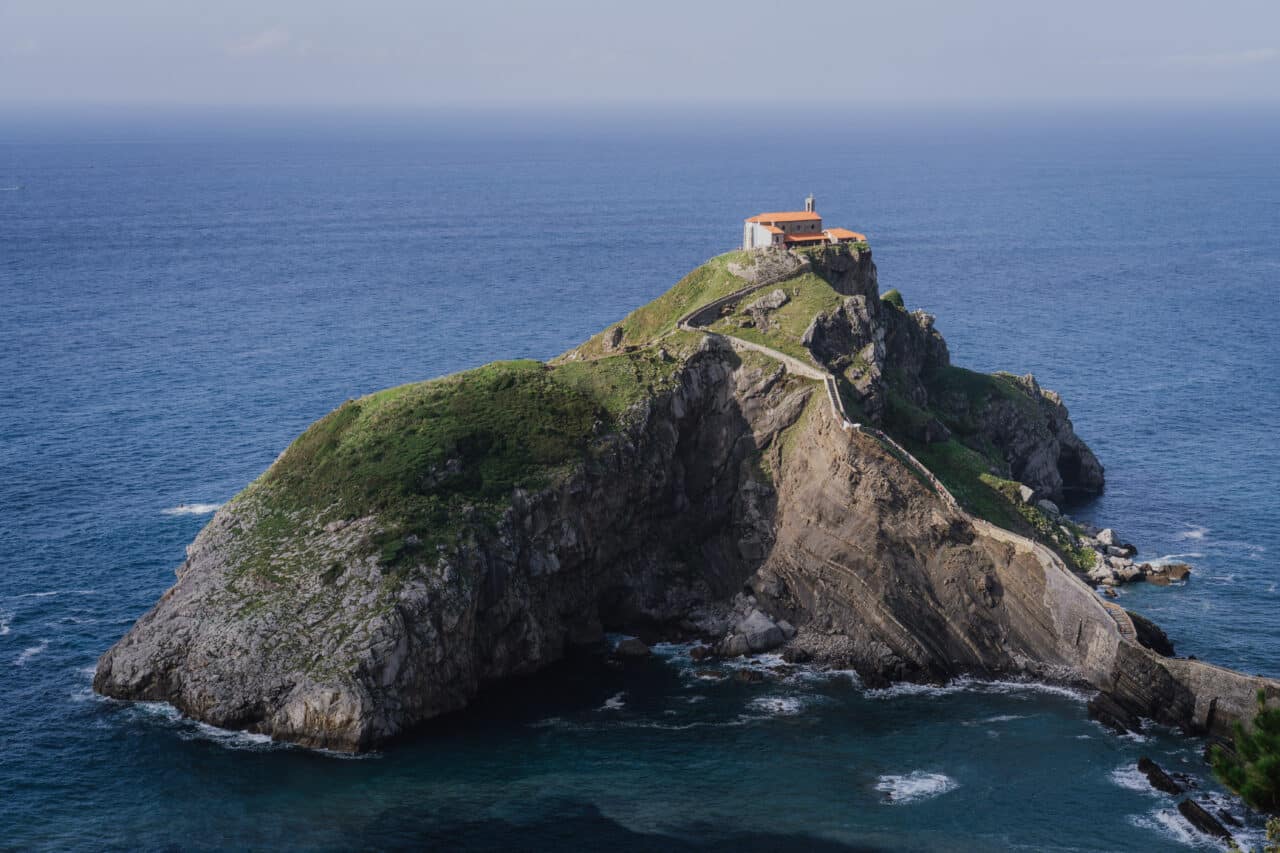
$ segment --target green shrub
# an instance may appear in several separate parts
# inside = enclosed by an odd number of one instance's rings
[[[896,289],[892,289],[881,295],[881,300],[892,305],[905,310],[905,306],[903,298],[900,292]]]
[[[1280,815],[1280,708],[1265,708],[1265,692],[1259,689],[1258,696],[1259,711],[1248,730],[1240,723],[1234,725],[1233,751],[1215,745],[1211,755],[1211,762],[1215,773],[1225,785],[1240,796],[1252,808]]]

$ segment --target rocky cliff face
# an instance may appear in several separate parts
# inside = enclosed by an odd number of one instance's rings
[[[665,296],[551,365],[502,365],[349,403],[308,430],[263,477],[218,513],[190,547],[176,584],[99,662],[94,688],[111,697],[168,701],[195,718],[309,745],[351,751],[368,749],[433,716],[463,707],[486,684],[554,662],[573,644],[598,641],[606,628],[720,640],[764,636],[857,669],[868,681],[942,679],[963,673],[1030,675],[1092,684],[1149,715],[1163,696],[1178,694],[1177,721],[1204,727],[1212,690],[1219,723],[1236,712],[1237,694],[1254,686],[1231,678],[1208,688],[1182,666],[1123,638],[1096,596],[1051,554],[951,506],[890,448],[870,436],[842,429],[830,413],[821,384],[790,373],[764,354],[734,351],[723,338],[674,330],[677,315],[780,273],[785,299],[748,300],[752,332],[804,353],[848,379],[848,404],[927,447],[967,440],[1046,495],[1102,488],[1102,469],[1074,432],[1060,401],[1028,380],[957,382],[933,318],[881,301],[869,253],[831,250],[813,254],[807,267],[740,254],[701,267]],[[714,308],[728,322],[739,308],[731,297]]]

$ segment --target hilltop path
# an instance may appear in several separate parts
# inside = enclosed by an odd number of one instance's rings
[[[678,319],[677,326],[681,330],[715,336],[726,340],[734,349],[755,351],[779,362],[788,372],[823,383],[832,415],[844,431],[861,433],[878,441],[925,480],[949,508],[966,519],[973,527],[986,535],[1014,546],[1017,550],[1034,554],[1046,571],[1053,569],[1089,591],[1090,596],[1115,623],[1121,639],[1136,643],[1136,628],[1127,611],[1118,605],[1101,599],[1058,555],[1042,544],[973,516],[966,511],[946,486],[922,463],[903,446],[880,429],[851,421],[844,405],[836,377],[828,371],[764,345],[713,330],[697,321],[708,315],[718,316],[721,309],[765,288],[792,278],[811,267],[807,258],[801,264],[767,275],[748,286],[696,307]]]

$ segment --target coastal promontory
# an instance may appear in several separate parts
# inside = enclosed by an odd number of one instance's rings
[[[932,315],[908,309],[896,290],[881,295],[869,247],[858,242],[793,250],[757,249],[714,257],[653,301],[552,362],[506,361],[348,401],[304,431],[263,475],[222,508],[190,545],[175,584],[99,662],[93,687],[109,697],[166,701],[197,720],[342,752],[369,750],[437,715],[461,709],[487,685],[558,662],[572,646],[599,644],[607,631],[705,642],[715,655],[781,648],[792,657],[855,668],[865,682],[941,681],[958,676],[1036,678],[1092,687],[1117,717],[1149,717],[1193,731],[1222,733],[1257,711],[1256,691],[1280,700],[1280,684],[1165,654],[1124,610],[1096,595],[1087,578],[1098,557],[1059,504],[1103,490],[1104,468],[1074,430],[1063,401],[1030,376],[976,373],[954,365]]]

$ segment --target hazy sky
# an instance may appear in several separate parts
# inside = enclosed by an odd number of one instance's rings
[[[692,104],[712,102],[929,103],[1217,101],[1280,104],[1280,0],[1162,0],[1158,2],[997,0],[982,2],[699,0],[604,0],[352,2],[329,0],[0,0],[0,101],[11,104],[139,104],[449,106]]]

